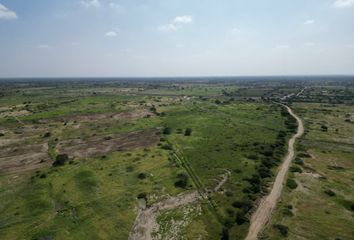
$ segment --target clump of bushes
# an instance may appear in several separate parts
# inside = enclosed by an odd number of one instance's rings
[[[337,194],[335,192],[329,189],[327,190],[325,190],[324,193],[331,197],[335,196]]]
[[[165,150],[173,150],[173,148],[171,144],[168,143],[161,146],[161,148]]]
[[[303,166],[304,165],[304,161],[300,158],[295,158],[295,162],[294,160],[295,164]]]
[[[298,153],[298,157],[303,158],[309,158],[312,156],[307,153],[301,152],[302,153]]]
[[[237,225],[241,225],[248,221],[247,217],[246,216],[247,213],[244,211],[239,211],[238,213],[237,211],[236,217],[236,221]]]
[[[289,172],[293,172],[296,173],[294,172],[301,173],[302,173],[302,169],[300,167],[296,166],[291,166],[289,170],[291,171]]]
[[[177,180],[174,185],[176,186],[174,187],[185,188],[186,188],[188,184],[188,180],[189,178],[187,174],[181,173],[177,175]]]
[[[59,154],[58,156],[57,154],[55,161],[53,163],[53,167],[56,167],[65,165],[65,164],[69,159],[68,155],[66,154]]]
[[[276,228],[283,237],[287,237],[288,236],[288,232],[289,230],[287,226],[280,224],[274,224],[273,227]]]
[[[288,179],[286,184],[288,188],[292,189],[296,189],[298,185],[294,179]]]

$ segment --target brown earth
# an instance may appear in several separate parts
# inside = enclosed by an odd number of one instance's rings
[[[43,119],[38,122],[43,123],[47,123],[52,121],[71,122],[73,121],[80,122],[104,121],[106,120],[110,121],[112,120],[121,121],[130,121],[138,119],[149,116],[153,116],[155,114],[150,111],[146,109],[136,109],[138,110],[115,113],[101,113],[85,115],[79,115],[63,117],[56,118],[50,119]]]
[[[128,133],[116,134],[108,136],[104,136],[94,137],[86,140],[78,139],[62,141],[57,145],[57,153],[62,154],[67,153],[69,157],[80,158],[84,158],[97,156],[106,154],[111,152],[116,151],[128,150],[140,147],[150,147],[155,145],[159,143],[160,137],[160,131],[157,129],[148,129],[143,131]]]
[[[25,145],[15,147],[11,147],[5,148],[0,151],[0,173],[18,172],[37,169],[49,164],[51,159],[48,153],[48,143],[43,143],[45,144]]]

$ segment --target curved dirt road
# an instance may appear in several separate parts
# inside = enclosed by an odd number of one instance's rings
[[[284,180],[289,168],[290,164],[294,157],[294,144],[297,138],[299,138],[304,132],[304,127],[301,119],[295,114],[293,112],[290,107],[285,105],[281,104],[282,106],[286,107],[290,115],[294,117],[297,121],[298,125],[297,133],[289,140],[288,145],[288,151],[287,155],[286,155],[277,175],[271,191],[269,194],[262,199],[258,207],[254,213],[251,218],[249,231],[246,240],[256,240],[258,235],[263,229],[266,224],[270,218],[273,211],[281,194]]]
[[[153,240],[152,234],[155,229],[158,229],[159,226],[156,220],[161,211],[172,210],[179,207],[194,203],[205,198],[197,191],[185,194],[181,194],[177,196],[168,198],[154,204],[150,207],[145,209],[140,209],[134,224],[130,233],[129,240]],[[218,192],[220,189],[226,182],[231,174],[231,172],[227,171],[217,185],[213,190],[213,192]]]

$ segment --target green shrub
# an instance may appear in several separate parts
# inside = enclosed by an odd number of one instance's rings
[[[332,197],[336,195],[337,194],[333,191],[329,189],[327,190],[326,190],[323,192],[327,194],[327,195]]]
[[[189,179],[188,175],[187,175],[183,173],[177,175],[177,180],[174,185],[176,186],[174,187],[185,188],[186,188],[188,183],[188,179]]]
[[[134,167],[133,166],[129,166],[126,168],[126,172],[133,172],[134,171]]]
[[[142,180],[146,178],[146,174],[144,173],[139,173],[138,176],[138,178]]]
[[[68,161],[68,159],[69,159],[67,154],[60,154],[56,156],[56,160],[54,161],[53,166],[56,167],[65,165],[66,161]]]
[[[145,199],[143,200],[147,201],[147,193],[143,192],[141,194],[140,192],[137,196],[138,199]]]
[[[248,220],[244,211],[239,211],[238,213],[237,211],[236,217],[236,221],[237,225],[241,225],[248,221]]]
[[[291,189],[296,189],[298,185],[294,179],[288,179],[286,184],[288,188],[289,187]]]
[[[163,130],[163,134],[167,135],[171,134],[171,128],[167,127],[166,126]]]
[[[191,136],[192,132],[192,129],[190,128],[186,128],[184,135],[187,136]]]
[[[296,166],[291,166],[289,170],[291,172],[293,172],[302,173],[302,169],[300,167]]]
[[[304,161],[300,158],[295,158],[295,164],[302,165],[300,166],[304,165]]]
[[[273,227],[277,229],[282,236],[286,237],[288,236],[288,232],[289,230],[287,226],[280,224],[274,224]]]

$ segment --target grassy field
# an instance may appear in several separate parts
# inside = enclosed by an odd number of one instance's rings
[[[139,210],[172,196],[197,191],[208,192],[208,198],[194,203],[161,213],[157,218],[158,229],[152,235],[157,239],[243,239],[249,227],[248,219],[252,208],[259,198],[268,192],[280,161],[286,152],[286,142],[294,131],[294,121],[281,106],[268,101],[303,89],[302,83],[252,81],[248,82],[222,82],[197,79],[190,82],[176,80],[169,82],[143,80],[134,82],[94,82],[86,81],[41,82],[5,84],[1,89],[0,108],[0,237],[6,239],[127,239]],[[293,98],[307,102],[315,97],[325,103],[294,103],[293,107],[305,121],[307,133],[298,146],[299,152],[298,163],[293,166],[288,185],[296,189],[286,189],[272,223],[265,233],[271,239],[282,238],[278,230],[288,226],[289,239],[316,239],[328,236],[349,239],[352,233],[353,215],[351,211],[353,178],[353,138],[354,132],[351,117],[354,110],[350,105],[330,105],[324,100],[323,90],[309,84],[304,92],[304,96]],[[52,166],[62,154],[68,154],[68,158],[63,166]],[[213,191],[226,173],[231,173],[224,185],[217,191]],[[331,88],[330,93],[343,91],[341,87]],[[342,92],[341,99],[347,99],[347,92]],[[325,225],[331,225],[324,231],[320,230]]]
[[[295,180],[298,185],[296,189],[286,189],[273,219],[266,232],[269,239],[283,239],[286,234],[288,239],[353,239],[354,235],[354,194],[353,190],[354,182],[354,132],[353,123],[348,122],[348,113],[354,113],[354,107],[347,105],[330,105],[311,103],[297,103],[293,105],[295,110],[305,121],[306,133],[298,145],[297,163],[293,164],[294,173],[289,174],[289,178]],[[282,233],[273,224],[279,224],[288,227],[288,234]]]

